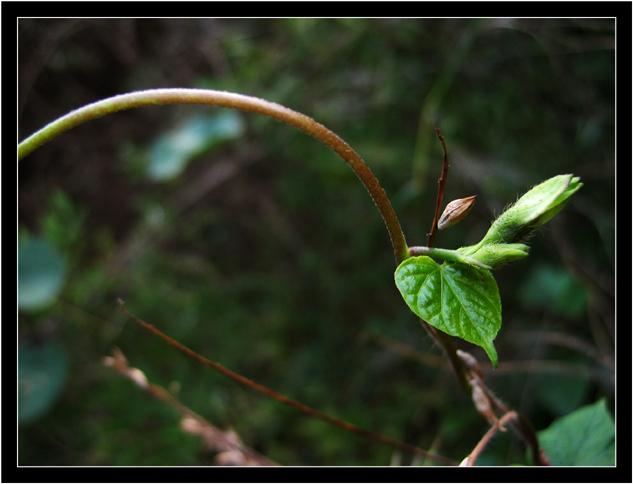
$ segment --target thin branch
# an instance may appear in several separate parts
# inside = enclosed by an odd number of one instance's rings
[[[443,165],[441,177],[438,181],[438,193],[434,217],[432,225],[431,232],[427,236],[428,238],[427,247],[432,247],[434,242],[435,237],[438,230],[438,223],[440,216],[442,203],[446,182],[449,167],[446,146],[442,135],[439,128],[435,127],[436,133],[443,147]]]
[[[491,426],[491,427],[478,443],[470,454],[464,460],[459,466],[474,466],[476,459],[490,441],[497,431],[502,430],[502,425],[510,421],[518,419],[517,412],[511,411],[503,415],[497,424]]]
[[[471,388],[467,376],[467,372],[462,362],[457,354],[457,350],[450,335],[432,326],[421,318],[419,319],[425,329],[439,346],[443,348],[450,361],[458,381],[463,391],[467,394],[471,395]]]
[[[243,445],[235,432],[231,430],[227,431],[222,431],[182,404],[169,392],[165,388],[150,382],[142,371],[137,368],[130,367],[126,358],[119,348],[114,348],[112,355],[104,358],[104,364],[132,381],[145,392],[153,397],[163,401],[175,408],[181,415],[181,427],[185,432],[202,436],[210,450],[220,453],[216,458],[221,465],[265,466],[275,466],[279,465],[254,451]]]
[[[152,325],[143,321],[126,310],[122,300],[118,298],[118,303],[125,314],[146,329],[158,336],[183,353],[193,359],[224,374],[230,378],[243,384],[267,396],[287,405],[295,408],[313,417],[318,418],[337,427],[357,434],[372,440],[386,444],[406,452],[432,459],[443,465],[451,466],[458,464],[447,458],[423,450],[409,444],[386,437],[361,428],[353,424],[337,419],[278,393],[256,382],[246,378],[226,368],[218,363],[209,360],[166,335]]]
[[[460,350],[458,354],[462,362],[462,366],[467,372],[468,381],[472,388],[476,388],[485,394],[491,404],[492,404],[504,415],[509,413],[512,410],[492,392],[486,384],[483,375],[483,371],[475,358],[468,353]],[[515,412],[517,418],[510,420],[510,426],[531,452],[532,459],[535,465],[542,466],[549,465],[549,460],[544,452],[540,449],[535,429],[527,418],[519,412]]]

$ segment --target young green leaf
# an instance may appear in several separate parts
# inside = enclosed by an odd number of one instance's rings
[[[427,256],[409,258],[400,264],[395,273],[395,282],[405,301],[414,313],[436,328],[450,335],[459,337],[484,348],[496,368],[497,354],[493,344],[494,339],[501,326],[501,304],[497,284],[489,271],[458,263],[445,263],[441,266]]]
[[[578,177],[568,174],[553,177],[534,187],[522,196],[518,201],[503,212],[493,223],[484,238],[466,255],[471,255],[482,246],[490,244],[509,244],[518,243],[539,227],[548,221],[565,206],[571,196],[583,186]]]

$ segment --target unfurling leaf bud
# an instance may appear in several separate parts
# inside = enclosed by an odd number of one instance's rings
[[[465,198],[453,200],[446,207],[437,224],[438,230],[442,230],[456,224],[464,218],[465,218],[474,205],[477,195]]]
[[[583,185],[578,177],[569,174],[556,176],[534,187],[525,194],[513,205],[508,208],[495,220],[482,240],[474,246],[464,247],[457,250],[462,260],[467,263],[473,259],[489,268],[494,269],[514,260],[525,258],[528,254],[528,246],[520,243],[535,230],[549,220],[565,206],[571,196]]]
[[[536,186],[526,193],[513,205],[501,214],[494,222],[480,244],[483,245],[499,243],[511,244],[522,240],[532,232],[549,220],[565,206],[571,196],[583,185],[578,177],[569,174],[556,176]]]

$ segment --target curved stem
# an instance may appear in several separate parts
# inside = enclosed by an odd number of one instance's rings
[[[143,106],[175,104],[201,104],[231,108],[262,114],[295,127],[322,142],[340,156],[350,167],[365,186],[380,212],[389,233],[397,265],[410,256],[402,229],[387,195],[367,165],[349,145],[331,131],[307,116],[275,103],[269,102],[255,97],[220,91],[201,89],[170,88],[139,91],[113,97],[77,109],[51,123],[18,144],[18,162],[39,147],[66,131],[86,122],[115,112]]]

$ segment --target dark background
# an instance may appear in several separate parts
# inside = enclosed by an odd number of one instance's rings
[[[215,462],[198,437],[182,433],[175,410],[148,397],[101,362],[116,345],[152,381],[176,392],[180,401],[221,428],[232,427],[248,445],[283,465],[409,465],[412,458],[300,414],[201,366],[127,320],[115,302],[120,296],[134,313],[205,356],[305,404],[368,429],[461,461],[488,428],[393,284],[394,260],[387,232],[367,192],[344,163],[319,143],[293,128],[253,114],[238,113],[241,134],[198,155],[179,176],[159,182],[146,176],[150,149],[159,138],[194,117],[222,109],[170,106],[121,112],[80,126],[42,147],[19,164],[19,244],[35,237],[45,239],[60,253],[68,270],[62,292],[51,306],[19,314],[20,343],[37,347],[54,340],[69,364],[60,395],[40,415],[19,426],[19,465],[208,465]],[[365,159],[391,198],[410,245],[424,245],[431,224],[442,155],[432,127],[440,126],[452,161],[445,201],[477,194],[477,204],[464,222],[438,235],[435,246],[452,249],[478,241],[501,210],[531,186],[557,174],[574,173],[585,185],[562,211],[532,238],[530,257],[495,272],[503,307],[503,326],[496,339],[500,368],[487,376],[490,387],[509,404],[525,413],[539,431],[555,418],[603,396],[613,397],[615,224],[615,20],[606,19],[410,19],[138,20],[18,20],[18,116],[20,140],[70,110],[115,94],[156,87],[204,87],[254,95],[298,110],[335,131]],[[497,437],[479,463],[500,465],[526,462],[524,448],[509,434]],[[455,341],[490,369],[485,352],[462,341]],[[394,342],[418,350],[412,355]]]

